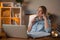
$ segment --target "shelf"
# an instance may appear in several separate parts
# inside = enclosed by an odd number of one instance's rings
[[[20,7],[11,7],[14,8],[22,8]]]
[[[11,17],[12,19],[15,18],[20,18],[18,17]]]
[[[20,24],[20,20],[21,22],[20,18],[11,18],[11,24],[21,25]]]
[[[2,18],[2,24],[10,24],[11,20],[10,22],[11,18]]]
[[[11,2],[0,2],[0,26],[1,28],[3,24],[7,24],[11,25],[9,24],[16,25],[22,25],[24,19],[23,18],[24,14],[23,16],[22,9],[22,7],[14,7],[13,3]]]
[[[10,17],[0,17],[3,18],[12,18]]]
[[[2,2],[2,7],[12,7],[12,2]]]
[[[11,17],[20,17],[20,8],[12,8],[11,11]]]
[[[2,8],[1,11],[1,17],[10,17],[10,8]]]
[[[12,8],[10,7],[1,7],[4,8]]]
[[[19,13],[20,13],[20,8],[12,8],[11,10],[14,12]]]

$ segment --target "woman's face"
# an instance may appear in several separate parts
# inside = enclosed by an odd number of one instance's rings
[[[43,11],[41,7],[39,8],[38,9],[38,16],[41,17],[42,17],[43,13]]]

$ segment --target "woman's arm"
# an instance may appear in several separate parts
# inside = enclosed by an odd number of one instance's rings
[[[45,31],[47,32],[51,32],[51,24],[50,20],[48,20],[46,16],[42,16],[44,17],[44,21]]]
[[[28,30],[26,31],[30,32],[32,28],[32,26],[35,22],[35,18],[29,23],[28,28]]]
[[[52,30],[51,25],[51,24],[50,20],[46,19],[48,20],[45,20],[44,24],[45,22],[45,31],[47,32],[51,32],[51,28]]]
[[[45,27],[46,30],[49,26],[48,21],[47,19],[46,19],[44,19]]]

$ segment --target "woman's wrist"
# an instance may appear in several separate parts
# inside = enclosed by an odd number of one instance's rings
[[[48,18],[44,18],[45,22],[47,19]]]

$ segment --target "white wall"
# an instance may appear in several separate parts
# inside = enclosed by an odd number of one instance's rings
[[[15,2],[15,0],[0,0],[2,2]]]
[[[48,11],[48,12],[56,14],[58,16],[57,23],[60,23],[60,17],[59,19],[60,15],[60,0],[30,0],[30,3],[28,8],[31,10],[36,10],[38,7],[43,5],[47,7]]]
[[[59,19],[60,15],[60,0],[29,0],[30,2],[29,7],[28,8],[32,11],[34,11],[31,13],[35,13],[38,7],[42,5],[46,6],[48,10],[48,12],[55,14],[58,16],[57,23],[60,23],[60,17]],[[16,0],[0,0],[1,1],[13,1],[14,2]]]

